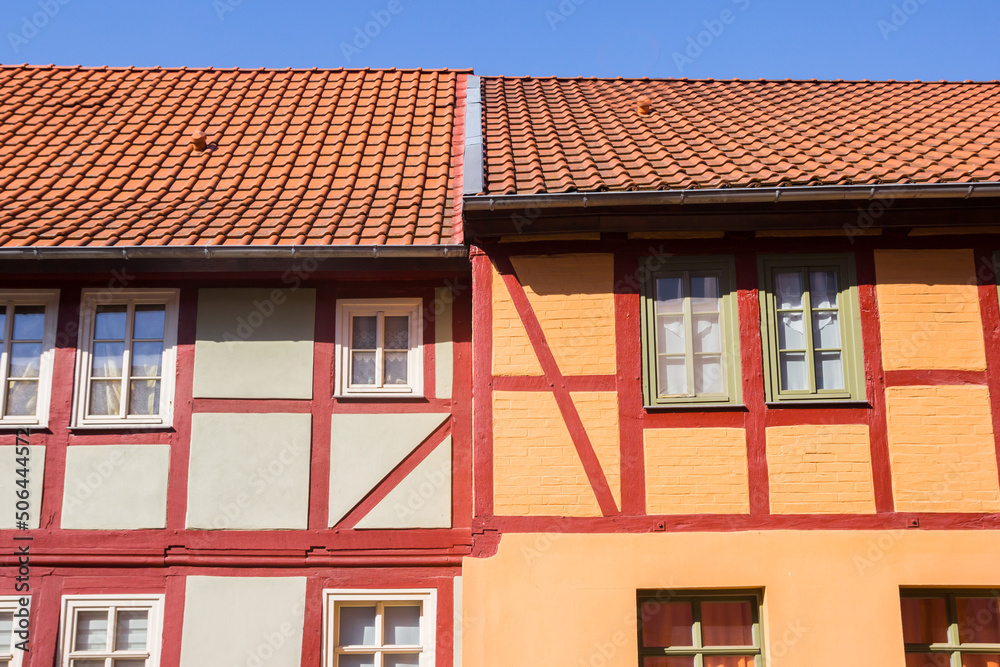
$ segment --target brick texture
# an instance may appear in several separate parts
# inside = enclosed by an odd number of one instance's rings
[[[878,286],[877,291],[882,340],[883,362],[886,370],[940,369],[985,370],[984,345],[973,254],[971,250],[877,250],[875,256]]]
[[[599,460],[617,505],[621,508],[620,477],[620,453],[618,396],[616,392],[574,392],[571,396],[592,445]]]
[[[645,431],[645,465],[647,489],[646,505],[648,514],[724,514],[749,513],[748,477],[745,430],[741,429],[715,428],[691,428],[687,429],[654,429]]]
[[[492,271],[493,347],[493,375],[505,376],[529,375],[534,376],[542,375],[542,371],[520,318],[515,308],[503,279],[494,267]]]
[[[888,435],[896,510],[901,511],[948,512],[1000,512],[1000,492],[988,389],[982,385],[893,387],[887,389]]]
[[[766,432],[771,512],[776,514],[875,513],[875,507],[868,426],[864,425],[798,425],[767,428]]]

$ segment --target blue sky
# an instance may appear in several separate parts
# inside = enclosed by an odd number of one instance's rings
[[[142,0],[3,0],[0,10],[0,63],[134,66],[474,68],[479,74],[633,77],[990,80],[1000,78],[1000,3],[996,0],[660,0],[656,1],[556,0],[489,2],[478,0]]]

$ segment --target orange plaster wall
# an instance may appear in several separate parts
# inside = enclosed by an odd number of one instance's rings
[[[942,369],[985,370],[985,354],[973,251],[966,250],[875,250],[877,292],[884,366],[886,370]]]
[[[875,513],[875,505],[871,462],[869,431],[867,425],[799,425],[766,428],[766,433],[771,512],[776,514],[845,513]]]
[[[892,387],[886,389],[888,436],[896,510],[901,511],[948,512],[1000,512],[1000,488],[988,387],[975,385]]]
[[[644,431],[647,497],[646,501],[648,514],[733,514],[749,512],[749,499],[746,439],[744,429],[716,428],[678,428],[674,429],[649,429]]]
[[[764,590],[763,631],[768,667],[904,667],[899,587],[997,587],[1000,582],[996,556],[1000,551],[1000,531],[900,531],[769,531],[733,533],[570,534],[504,534],[497,555],[486,559],[466,558],[463,567],[463,652],[465,664],[481,667],[508,667],[512,665],[554,665],[570,667],[633,667],[637,664],[636,595],[637,589],[688,589],[755,588]]]

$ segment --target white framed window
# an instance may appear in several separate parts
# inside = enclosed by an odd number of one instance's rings
[[[124,597],[103,595],[87,596],[64,596],[61,616],[60,639],[60,667],[159,667],[162,627],[163,595],[140,595]]]
[[[0,601],[0,667],[21,667],[25,652],[17,648],[16,644],[21,639],[14,634],[18,627],[18,619],[16,615],[20,607],[19,596],[1,596]]]
[[[6,290],[0,292],[0,389],[0,427],[47,426],[50,402],[59,290]]]
[[[173,403],[178,305],[178,289],[132,289],[109,294],[106,290],[84,290],[82,296],[75,401],[75,426],[113,426],[117,424],[166,426],[171,424]]]
[[[324,590],[324,667],[433,667],[435,662],[436,591],[431,589],[411,590]]]
[[[336,320],[336,358],[339,368],[337,375],[337,396],[373,396],[398,395],[421,397],[423,393],[423,367],[421,314],[422,300],[418,298],[373,300],[338,300]]]

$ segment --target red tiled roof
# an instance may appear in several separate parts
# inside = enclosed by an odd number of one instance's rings
[[[0,246],[273,245],[417,245],[461,242],[460,217],[462,121],[466,72],[450,71],[132,69],[0,66]],[[191,135],[201,128],[206,132],[207,149],[194,148]]]
[[[517,194],[739,187],[1000,181],[1000,83],[635,80],[483,77],[482,81],[484,130],[484,187],[489,194]],[[637,113],[638,100],[645,95],[651,103],[648,116]]]

